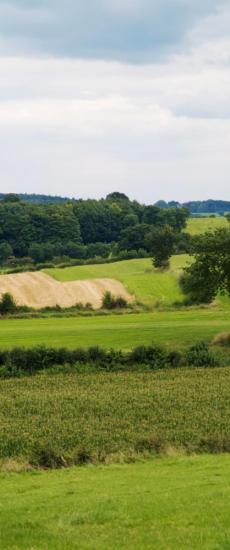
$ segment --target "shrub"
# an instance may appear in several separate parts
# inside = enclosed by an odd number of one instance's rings
[[[15,301],[13,297],[10,293],[4,293],[2,296],[0,303],[0,313],[3,315],[5,315],[13,313],[16,311],[17,311],[17,306]]]
[[[83,447],[76,450],[73,456],[73,460],[74,464],[79,465],[84,465],[90,463],[92,460],[92,456],[90,452],[90,451]]]
[[[150,346],[146,347],[144,346],[140,346],[133,349],[130,354],[129,359],[131,363],[147,364],[153,368],[162,368],[168,366],[169,360],[169,356],[167,352],[163,348],[159,346]]]
[[[222,434],[220,433],[216,433],[218,434],[213,434],[205,437],[200,440],[198,450],[202,452],[206,452],[215,454],[216,453],[229,453],[230,451],[230,437]]]
[[[148,437],[146,437],[138,441],[136,445],[136,449],[137,451],[142,453],[145,451],[153,453],[160,454],[165,452],[166,443],[162,436],[161,435],[156,433]]]
[[[216,335],[212,342],[213,345],[224,346],[229,347],[230,345],[230,332],[224,332]]]
[[[197,366],[218,366],[219,362],[217,358],[211,350],[210,351],[208,346],[205,342],[201,342],[196,344],[189,348],[186,354],[187,363],[188,365]]]
[[[102,308],[110,310],[115,309],[122,309],[127,307],[127,302],[124,298],[120,296],[116,298],[108,291],[107,290],[104,294],[102,302]]]
[[[51,445],[47,444],[37,443],[34,447],[32,453],[30,461],[32,465],[39,467],[44,468],[54,469],[63,467],[67,465],[65,460],[63,456],[55,449]]]

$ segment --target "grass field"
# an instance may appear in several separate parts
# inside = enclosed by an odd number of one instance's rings
[[[172,307],[177,302],[183,302],[184,297],[179,284],[178,280],[183,268],[191,262],[191,257],[187,255],[178,255],[172,257],[169,270],[164,272],[154,269],[152,265],[151,259],[142,259],[121,261],[116,263],[69,267],[63,269],[59,268],[49,269],[45,272],[57,280],[62,282],[73,281],[80,281],[86,279],[110,278],[118,280],[123,283],[130,294],[134,295],[137,300],[153,308],[157,306],[164,307]],[[230,302],[228,298],[219,297],[217,301],[222,307],[226,306],[230,308]]]
[[[183,297],[178,282],[178,277],[183,267],[189,260],[189,256],[185,255],[181,255],[172,257],[170,270],[165,272],[160,272],[152,267],[151,259],[128,260],[115,263],[98,265],[80,266],[61,269],[50,269],[45,272],[59,281],[65,282],[68,281],[101,278],[110,278],[117,279],[123,283],[131,294],[135,295],[137,299],[153,307],[157,303],[164,305],[170,305],[177,301],[181,301]]]
[[[120,466],[77,468],[53,472],[1,475],[0,516],[0,546],[2,550],[51,550],[96,549],[100,550],[117,549],[153,549],[164,550],[169,549],[192,550],[227,550],[230,546],[230,457],[221,455],[184,458],[171,458]]]
[[[115,453],[124,453],[128,455],[136,450],[143,439],[147,439],[147,449],[152,436],[156,435],[163,438],[163,442],[177,448],[182,446],[192,450],[203,450],[202,439],[208,437],[227,438],[230,446],[230,412],[229,403],[230,381],[230,369],[226,367],[210,368],[184,368],[173,370],[150,372],[107,373],[103,372],[79,374],[45,374],[27,378],[0,380],[0,457],[23,457],[30,461],[32,450],[39,444],[48,445],[62,455],[67,456],[76,449],[85,449],[97,457],[101,453],[107,455]]]
[[[204,233],[208,231],[213,231],[213,230],[228,226],[228,223],[226,218],[220,216],[212,218],[208,217],[196,218],[191,218],[189,219],[187,224],[186,231],[188,232],[192,235],[196,235]]]
[[[145,313],[102,316],[58,318],[11,319],[0,320],[0,348],[9,349],[15,346],[22,346],[29,347],[41,344],[58,347],[64,346],[71,348],[99,345],[105,348],[112,348],[128,350],[140,344],[148,344],[157,343],[179,348],[186,346],[203,339],[209,341],[219,332],[229,331],[230,325],[228,310],[211,308],[209,309],[196,309]]]

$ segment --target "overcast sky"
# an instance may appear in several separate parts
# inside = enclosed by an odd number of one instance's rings
[[[151,203],[159,199],[184,201],[211,198],[230,199],[230,0],[0,0],[0,192],[14,192],[41,193],[75,197],[99,197],[117,189],[140,201]]]

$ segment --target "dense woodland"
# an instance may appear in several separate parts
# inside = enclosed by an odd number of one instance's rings
[[[189,212],[193,215],[197,215],[214,214],[223,215],[228,212],[230,212],[230,201],[214,200],[209,200],[203,201],[192,201],[184,203],[180,203],[173,201],[169,202],[161,201],[156,202],[156,206],[163,208],[181,207],[185,207],[189,209]]]
[[[28,258],[38,263],[49,261],[55,258],[64,259],[62,258],[84,259],[98,257],[102,258],[115,257],[135,257],[135,255],[143,256],[151,251],[151,239],[154,240],[153,229],[157,229],[157,238],[161,237],[158,232],[169,228],[174,237],[178,247],[186,248],[188,237],[180,234],[185,225],[189,214],[188,209],[175,207],[165,209],[152,205],[147,206],[131,200],[123,194],[115,192],[100,200],[71,200],[60,203],[25,201],[14,195],[6,195],[0,202],[0,257],[1,263]]]
[[[184,207],[189,209],[190,214],[195,215],[213,214],[217,214],[222,215],[230,211],[230,201],[215,200],[211,200],[199,201],[192,201],[184,203],[180,203],[177,201],[171,201],[167,202],[163,200],[161,200],[155,203],[155,206],[166,209],[171,208],[180,207],[178,208]],[[68,202],[72,201],[76,202],[75,199],[71,199],[66,197],[55,196],[34,194],[18,194],[17,196],[21,201],[42,204],[40,203],[51,204],[56,204]],[[5,199],[7,195],[3,193],[0,193],[0,201]]]

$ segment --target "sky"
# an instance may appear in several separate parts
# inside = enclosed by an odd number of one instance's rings
[[[188,200],[221,199],[230,200],[230,0],[90,0],[0,0],[0,192],[19,192],[49,194],[81,198],[92,197],[99,198],[113,191],[125,192],[130,198],[151,204],[159,199],[184,201]]]

